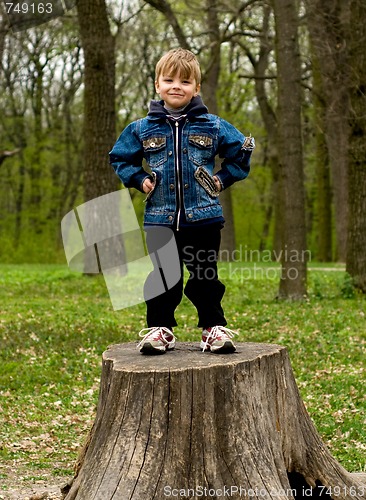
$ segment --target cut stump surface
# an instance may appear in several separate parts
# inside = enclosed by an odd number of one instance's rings
[[[144,356],[137,351],[135,343],[113,345],[104,353],[100,391],[96,418],[78,465],[78,470],[65,500],[163,500],[167,498],[212,499],[226,498],[291,499],[311,496],[337,500],[365,498],[366,488],[360,477],[349,473],[334,459],[320,439],[299,395],[286,348],[271,344],[239,343],[235,354],[220,355],[201,352],[195,343],[179,343],[175,350],[160,356]]]

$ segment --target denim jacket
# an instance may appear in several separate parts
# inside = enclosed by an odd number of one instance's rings
[[[110,153],[110,162],[126,188],[133,187],[141,191],[144,180],[148,177],[154,181],[154,190],[147,196],[144,218],[144,224],[173,225],[179,226],[180,218],[191,223],[222,217],[222,208],[217,194],[213,193],[198,181],[195,172],[199,169],[207,175],[208,179],[212,178],[216,155],[223,159],[220,169],[215,173],[220,182],[222,190],[227,188],[235,182],[247,178],[250,168],[250,159],[255,141],[247,148],[244,143],[247,138],[231,124],[215,115],[209,114],[200,97],[196,96],[185,110],[183,120],[176,120],[168,116],[162,102],[152,101],[148,116],[133,122],[126,127],[118,139]],[[150,173],[142,167],[143,159],[145,159]]]

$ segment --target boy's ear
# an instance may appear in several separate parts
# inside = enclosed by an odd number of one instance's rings
[[[201,86],[200,84],[197,84],[196,89],[196,93],[195,91],[194,97],[196,97],[199,93]]]
[[[159,85],[157,80],[155,80],[154,84],[155,82],[155,89],[158,94],[159,92]]]

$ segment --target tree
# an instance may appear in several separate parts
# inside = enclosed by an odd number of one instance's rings
[[[272,0],[274,10],[276,29],[276,54],[278,77],[278,126],[280,175],[282,202],[283,203],[281,273],[279,292],[279,298],[296,299],[302,299],[306,293],[306,263],[305,259],[306,251],[305,202],[304,190],[302,144],[301,111],[301,68],[298,43],[298,23],[296,7],[292,0]]]
[[[253,75],[240,75],[245,78],[253,78],[256,97],[261,116],[266,132],[266,137],[265,156],[264,163],[268,165],[272,176],[272,180],[270,190],[270,202],[267,206],[261,248],[263,249],[263,240],[268,237],[270,223],[273,214],[274,216],[274,225],[273,252],[274,256],[280,255],[282,233],[281,229],[282,213],[282,206],[280,192],[280,187],[278,149],[278,126],[276,113],[271,102],[268,89],[268,80],[274,79],[269,70],[270,66],[271,54],[274,48],[273,39],[273,35],[271,32],[271,18],[273,13],[270,5],[264,4],[260,9],[261,26],[258,29],[257,33],[259,40],[259,45],[257,48],[257,54],[254,53],[255,47],[250,36],[246,42],[244,27],[240,29],[241,35],[233,40],[233,44],[238,44],[240,48],[244,51],[253,67]],[[251,23],[249,30],[253,33],[253,24]],[[240,13],[241,17],[245,17],[241,11]],[[245,18],[241,21],[245,23]]]
[[[350,68],[351,75],[350,100],[351,105],[350,112],[349,169],[348,185],[349,191],[349,213],[348,236],[347,259],[346,268],[349,274],[353,277],[355,285],[364,293],[366,293],[366,171],[366,58],[364,48],[366,41],[366,6],[364,0],[352,0],[351,5],[351,18],[349,34]]]

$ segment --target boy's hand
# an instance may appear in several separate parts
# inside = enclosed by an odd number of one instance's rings
[[[153,182],[148,178],[143,182],[143,183],[142,187],[145,194],[146,193],[147,194],[153,190],[155,186]]]
[[[219,180],[216,176],[213,176],[214,181],[218,192],[220,192],[222,188],[221,184]]]

